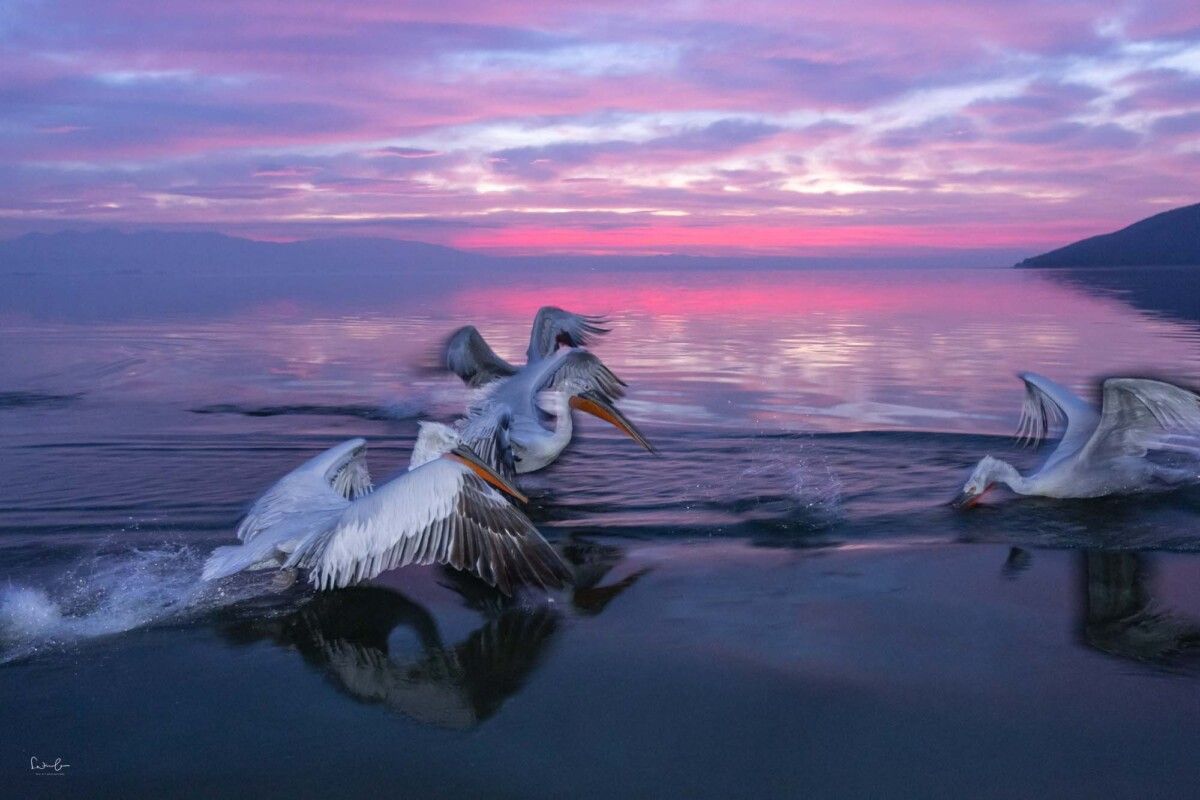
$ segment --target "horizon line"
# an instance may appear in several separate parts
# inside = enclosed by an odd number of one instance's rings
[[[53,229],[35,229],[9,235],[0,234],[0,244],[13,243],[29,237],[50,237],[68,234],[114,234],[131,237],[142,234],[216,235],[232,240],[279,245],[325,241],[373,241],[426,246],[484,258],[580,258],[635,259],[672,258],[703,260],[748,259],[763,261],[822,261],[907,259],[924,257],[989,256],[1006,259],[1026,257],[1037,253],[1039,245],[970,247],[954,244],[889,247],[853,246],[817,246],[810,250],[738,249],[681,250],[677,249],[501,249],[464,246],[442,242],[376,233],[355,232],[285,236],[239,232],[201,224],[166,225],[151,223],[104,224],[81,222]]]

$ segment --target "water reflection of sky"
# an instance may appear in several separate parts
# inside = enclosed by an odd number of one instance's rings
[[[500,354],[522,360],[530,318],[542,303],[612,316],[613,332],[596,345],[601,356],[633,386],[627,403],[632,415],[659,423],[726,425],[765,429],[853,430],[896,427],[958,431],[1009,432],[1019,408],[1021,390],[1012,373],[1029,368],[1083,387],[1091,377],[1114,372],[1161,373],[1192,379],[1200,370],[1196,328],[1136,311],[1119,300],[1026,272],[984,270],[748,272],[584,274],[576,276],[507,275],[466,281],[443,278],[407,296],[403,277],[348,285],[331,279],[321,286],[259,288],[249,299],[233,281],[224,304],[211,286],[194,309],[179,290],[161,305],[143,284],[143,302],[119,313],[91,315],[86,291],[57,303],[49,313],[37,313],[39,288],[30,288],[30,309],[4,305],[6,335],[0,343],[0,377],[6,390],[85,393],[86,401],[160,403],[168,406],[218,404],[372,404],[443,416],[460,409],[464,393],[453,381],[424,372],[444,334],[460,323],[475,323]]]

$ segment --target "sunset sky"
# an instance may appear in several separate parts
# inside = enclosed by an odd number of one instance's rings
[[[1035,252],[1200,199],[1200,1],[1130,2],[755,2],[372,2],[306,4],[281,0],[115,2],[4,0],[0,8],[0,236],[83,226],[199,228],[274,240],[330,235],[384,235],[496,252],[656,252],[798,254],[904,253],[929,248],[1008,248]]]

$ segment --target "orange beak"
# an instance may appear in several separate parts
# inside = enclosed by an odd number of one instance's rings
[[[617,409],[602,398],[592,393],[571,396],[569,400],[570,407],[592,415],[609,423],[623,432],[649,452],[655,452],[654,448],[640,431]]]
[[[979,504],[984,496],[991,487],[977,494],[971,494],[965,491],[960,492],[954,499],[950,501],[949,505],[956,509],[963,510],[972,508]]]
[[[529,503],[528,498],[509,482],[476,456],[470,449],[465,446],[461,446],[446,454],[447,457],[460,462],[489,484],[523,503]]]

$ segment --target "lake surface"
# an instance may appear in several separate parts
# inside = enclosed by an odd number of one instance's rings
[[[1184,796],[1200,781],[1200,584],[1200,491],[1064,504],[1002,497],[968,514],[945,507],[977,460],[988,453],[1031,467],[1043,455],[1012,444],[1023,393],[1016,371],[1033,369],[1086,392],[1097,376],[1150,373],[1200,383],[1200,287],[1176,273],[1146,274],[1140,288],[1036,271],[935,269],[466,275],[185,277],[156,274],[0,277],[0,715],[0,783],[6,796],[348,796],[459,797],[1124,796]],[[501,355],[521,361],[533,312],[544,303],[612,317],[612,331],[593,348],[631,387],[623,406],[662,452],[655,458],[591,419],[560,463],[527,479],[531,516],[578,570],[573,591],[506,601],[472,581],[429,569],[400,570],[362,588],[316,596],[251,577],[212,588],[196,582],[206,553],[230,540],[240,514],[273,481],[317,451],[351,436],[367,436],[376,481],[403,467],[420,418],[451,420],[469,396],[457,380],[429,369],[443,336],[472,322]],[[30,758],[71,764],[57,775],[29,769]]]

